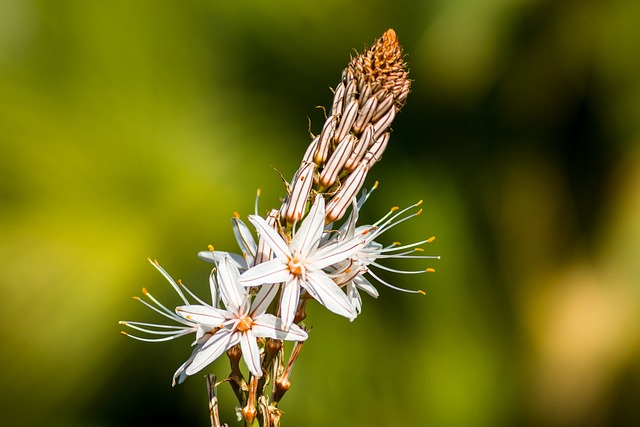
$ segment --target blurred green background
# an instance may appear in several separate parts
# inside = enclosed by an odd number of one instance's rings
[[[180,304],[164,280],[145,260],[151,256],[204,297],[210,267],[195,255],[212,243],[217,249],[236,250],[229,217],[252,213],[256,188],[262,188],[261,211],[277,206],[284,191],[278,172],[290,179],[309,140],[308,129],[319,132],[324,114],[316,105],[330,106],[331,92],[354,49],[360,51],[392,26],[408,54],[413,86],[406,106],[396,120],[389,150],[368,177],[381,183],[362,215],[372,222],[392,207],[425,199],[423,215],[384,236],[407,243],[436,234],[426,252],[443,256],[441,261],[398,265],[406,268],[435,267],[436,274],[386,277],[402,287],[426,290],[426,298],[382,289],[378,301],[365,297],[363,314],[353,324],[312,305],[307,323],[314,328],[294,371],[293,387],[282,402],[285,426],[640,426],[640,5],[637,0],[584,1],[481,0],[385,1],[111,1],[107,2],[0,0],[0,320],[0,409],[2,425],[93,426],[208,425],[205,382],[199,375],[172,389],[171,375],[190,353],[190,338],[155,345],[122,338],[117,320],[161,320],[131,298],[144,286],[167,304]],[[220,398],[223,418],[233,426],[233,396],[223,385]],[[227,374],[227,361],[219,360],[212,368],[220,376]]]

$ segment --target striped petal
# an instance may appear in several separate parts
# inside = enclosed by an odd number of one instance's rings
[[[261,217],[257,215],[249,215],[249,220],[256,228],[260,236],[273,251],[276,257],[281,258],[290,258],[291,253],[287,245],[281,236]]]
[[[221,294],[221,296],[226,308],[230,311],[238,313],[244,311],[243,306],[246,300],[244,287],[240,284],[239,279],[240,275],[238,269],[232,262],[229,257],[224,257],[218,265],[218,282]]]
[[[264,314],[255,318],[253,324],[251,331],[257,337],[265,337],[282,340],[297,341],[303,341],[308,338],[308,334],[296,324],[291,324],[288,330],[284,329],[283,320],[271,314]]]
[[[201,350],[197,353],[189,366],[185,370],[186,375],[192,375],[200,371],[215,360],[227,350],[235,345],[239,342],[241,334],[231,329],[222,329],[217,332],[202,346]]]
[[[180,306],[175,309],[176,313],[185,319],[210,328],[216,328],[222,325],[227,319],[226,312],[220,309],[201,305],[187,305],[183,306]]]
[[[320,195],[318,195],[311,209],[292,239],[290,246],[290,254],[299,254],[304,260],[308,257],[310,253],[317,248],[324,228],[325,214],[325,205],[324,198]]]
[[[242,351],[243,358],[249,370],[253,375],[254,377],[258,378],[262,377],[262,370],[260,362],[260,351],[255,337],[248,331],[240,335],[240,347]]]
[[[283,261],[282,259],[276,258],[273,259],[255,266],[243,273],[240,277],[240,285],[247,287],[259,286],[264,284],[277,283],[283,282],[288,280],[290,275],[290,271],[287,265]]]
[[[301,285],[306,289],[324,306],[331,311],[337,314],[352,320],[357,317],[357,312],[351,304],[346,294],[323,272],[307,273],[306,281],[302,281]]]
[[[297,309],[300,293],[300,287],[299,280],[297,279],[286,284],[282,290],[280,306],[284,330],[288,330],[293,323]]]

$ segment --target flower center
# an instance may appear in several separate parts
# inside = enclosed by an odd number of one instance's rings
[[[303,274],[304,268],[304,263],[299,258],[295,257],[289,260],[288,267],[291,273],[295,275],[299,275]]]
[[[253,321],[251,317],[247,316],[244,316],[239,322],[236,327],[238,331],[244,332],[251,329],[253,324]]]

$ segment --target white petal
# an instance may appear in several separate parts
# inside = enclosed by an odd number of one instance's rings
[[[355,309],[358,314],[361,314],[362,301],[356,286],[351,282],[346,285],[346,292],[349,298],[352,305]]]
[[[220,294],[218,292],[218,286],[216,278],[216,270],[212,269],[209,280],[211,296],[212,298],[212,305],[215,307],[219,307]]]
[[[176,313],[187,320],[206,326],[213,328],[219,327],[227,318],[226,312],[220,309],[201,305],[188,305],[184,306],[180,306],[175,309]]]
[[[286,283],[282,291],[281,298],[280,307],[283,324],[283,329],[288,330],[294,320],[299,300],[300,292],[300,288],[299,281],[296,279],[287,283]]]
[[[185,371],[187,367],[191,364],[193,360],[204,344],[204,343],[196,346],[187,361],[186,361],[178,368],[174,374],[173,379],[172,386],[182,383],[186,379],[187,375]]]
[[[321,304],[331,311],[352,320],[357,317],[357,313],[355,309],[351,304],[346,294],[322,271],[307,273],[306,281],[301,281],[301,285],[316,297]]]
[[[281,236],[261,217],[257,215],[249,215],[249,219],[255,226],[259,234],[273,251],[276,257],[283,258],[288,258],[291,254],[289,248]]]
[[[253,259],[255,258],[257,246],[251,232],[244,222],[241,219],[233,217],[232,219],[234,235],[239,246],[242,252],[251,258],[249,264],[252,264]]]
[[[328,245],[323,247],[310,257],[308,264],[310,268],[317,269],[321,269],[340,262],[348,260],[350,258],[360,250],[361,250],[365,243],[362,238],[354,238],[347,241]]]
[[[222,298],[226,308],[230,311],[236,313],[240,312],[245,301],[245,290],[239,281],[240,274],[236,266],[231,261],[229,257],[224,257],[218,265],[218,282]]]
[[[198,251],[198,257],[204,261],[211,262],[217,265],[224,257],[230,257],[233,261],[236,266],[241,270],[247,270],[247,262],[242,256],[235,253],[231,253],[222,251]]]
[[[377,298],[379,294],[376,288],[364,277],[361,275],[356,277],[353,281],[357,288],[362,290],[371,296]]]
[[[195,356],[191,364],[186,368],[185,373],[188,375],[192,375],[200,371],[216,359],[229,348],[235,345],[239,342],[241,334],[234,330],[230,329],[222,329],[217,332],[206,342]]]
[[[325,205],[324,198],[320,195],[318,195],[312,207],[291,241],[290,250],[293,254],[299,253],[304,260],[317,248],[324,229],[325,213]]]
[[[282,340],[297,341],[303,341],[308,338],[308,334],[296,324],[291,324],[288,330],[284,330],[284,325],[282,319],[270,314],[264,314],[255,318],[253,324],[251,331],[257,337],[265,337]]]
[[[266,284],[261,287],[252,304],[251,311],[251,317],[255,317],[265,313],[267,309],[273,300],[279,289],[280,285],[278,284]]]
[[[262,369],[260,363],[260,352],[257,343],[256,338],[248,332],[246,333],[242,333],[240,339],[240,345],[242,352],[244,360],[249,370],[255,377],[260,378],[262,375]]]
[[[252,267],[240,276],[240,285],[247,287],[260,286],[260,285],[272,283],[279,283],[288,280],[291,273],[287,265],[279,258],[275,258],[266,262],[265,262]]]

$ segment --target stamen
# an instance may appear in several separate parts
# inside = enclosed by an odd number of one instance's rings
[[[171,284],[174,289],[178,294],[186,305],[188,305],[189,301],[187,300],[182,292],[179,287],[170,275],[159,265],[157,261],[153,260],[152,264],[165,278]]]
[[[208,246],[209,251],[213,252],[214,250],[214,246],[210,244]]]
[[[403,292],[410,293],[421,293],[421,291],[416,290],[412,290],[401,288],[398,287],[390,284],[382,279],[378,276],[374,274],[370,269],[368,272],[369,276],[370,275],[380,283],[392,289]]]
[[[403,270],[395,269],[379,264],[375,262],[371,262],[370,265],[372,265],[383,270],[395,273],[404,274],[418,274],[426,272],[423,270]]]
[[[292,274],[299,275],[303,274],[304,270],[304,265],[303,261],[302,261],[296,257],[294,257],[289,261],[288,266]]]
[[[256,194],[256,196],[254,206],[254,214],[257,215],[258,215],[259,211],[258,207],[259,205],[259,199],[261,194],[261,190],[262,189],[258,188]]]
[[[248,316],[243,317],[238,323],[236,327],[238,331],[244,332],[251,329],[253,325],[253,319]]]

